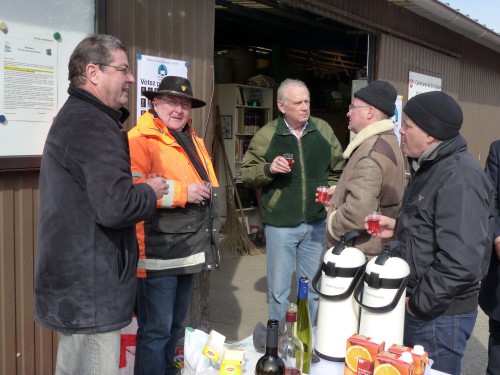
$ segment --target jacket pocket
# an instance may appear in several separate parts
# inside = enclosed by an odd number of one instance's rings
[[[118,279],[120,283],[125,283],[129,281],[133,277],[134,277],[137,270],[137,256],[134,255],[137,254],[137,250],[135,246],[131,246],[131,242],[127,241],[126,237],[122,237],[120,241],[120,246],[116,250],[116,268]]]
[[[190,254],[198,251],[203,242],[201,240],[201,222],[193,210],[189,210],[182,212],[173,210],[173,212],[161,213],[155,216],[151,224],[151,229],[150,234],[145,241],[147,257],[163,259],[172,259],[185,257]]]
[[[272,212],[280,197],[282,192],[281,189],[276,189],[272,196],[271,197],[268,203],[266,210],[270,213]]]
[[[129,251],[126,241],[122,236],[120,243],[120,245],[117,249],[117,270],[118,278],[121,283],[127,280],[128,278],[127,272],[130,267]]]
[[[170,216],[167,214],[166,216],[160,217],[156,220],[153,221],[153,227],[154,231],[167,234],[176,234],[191,233],[196,232],[197,228],[197,221],[195,215],[179,215],[173,214]]]

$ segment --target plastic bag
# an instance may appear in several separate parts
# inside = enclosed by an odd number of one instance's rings
[[[202,375],[214,373],[212,368],[210,359],[204,355],[202,353],[208,338],[208,334],[200,330],[190,327],[186,327],[184,341],[184,367],[182,370],[182,375]]]

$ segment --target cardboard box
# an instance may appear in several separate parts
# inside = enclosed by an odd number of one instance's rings
[[[426,367],[430,365],[428,354],[426,351],[423,355],[420,355],[412,352],[412,349],[413,348],[394,344],[386,350],[390,352],[399,355],[406,351],[411,353],[414,361],[414,370],[413,375],[424,375]]]
[[[241,375],[243,371],[243,367],[244,353],[245,353],[244,349],[232,348],[226,348],[223,355],[219,370],[219,375]]]
[[[377,355],[379,353],[384,349],[385,342],[378,343],[371,340],[371,338],[358,334],[354,334],[347,340],[346,347],[346,351],[344,371],[344,375],[358,375],[358,364],[360,359],[365,360],[361,362],[363,363],[362,371],[369,371],[370,365],[365,362],[374,362]]]
[[[410,357],[410,362],[406,362],[399,359],[400,355],[386,351],[382,351],[376,356],[375,361],[374,371],[373,375],[381,374],[396,375],[413,375],[414,367],[413,363]]]
[[[223,351],[224,353],[224,348],[225,336],[214,330],[211,330],[209,335],[205,346],[202,352],[202,354],[209,358],[212,362],[220,362]]]
[[[362,358],[358,358],[358,362],[357,375],[373,375],[374,367],[374,361],[370,361]]]

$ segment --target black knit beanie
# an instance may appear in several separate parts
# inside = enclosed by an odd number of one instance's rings
[[[447,140],[453,138],[458,134],[463,122],[463,114],[461,108],[454,98],[442,91],[432,91],[416,95],[410,99],[404,107],[403,111],[416,125],[435,138],[442,140]]]
[[[397,97],[397,91],[389,82],[377,80],[370,83],[370,84],[354,93],[354,97],[356,97],[378,109],[390,117],[394,116],[395,110],[395,104]]]

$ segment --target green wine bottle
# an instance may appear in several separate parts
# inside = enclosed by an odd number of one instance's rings
[[[278,352],[278,328],[279,322],[276,320],[268,320],[267,327],[266,347],[266,351],[264,355],[257,361],[254,374],[257,375],[285,375],[285,366],[283,360],[279,357]]]
[[[312,353],[312,327],[308,302],[308,295],[309,279],[306,277],[300,277],[298,285],[297,310],[297,337],[302,341],[304,349],[304,353],[302,371],[303,374],[310,374],[310,369]]]

